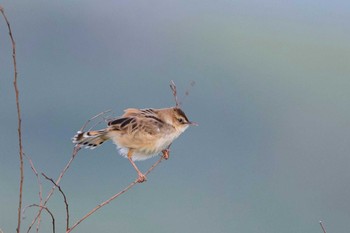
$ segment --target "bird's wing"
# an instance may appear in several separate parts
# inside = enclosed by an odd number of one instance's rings
[[[160,128],[162,128],[165,124],[157,115],[155,110],[151,109],[138,109],[130,108],[125,110],[125,112],[122,117],[109,121],[108,124],[110,130],[115,130],[120,131],[126,133],[133,133],[143,135],[143,134],[154,135],[160,132]]]

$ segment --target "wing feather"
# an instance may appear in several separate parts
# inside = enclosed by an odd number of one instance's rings
[[[130,133],[136,133],[141,135],[143,134],[154,135],[158,133],[165,123],[158,117],[154,109],[140,109],[131,108],[124,110],[125,113],[119,118],[112,120],[107,123],[111,130],[124,131]]]

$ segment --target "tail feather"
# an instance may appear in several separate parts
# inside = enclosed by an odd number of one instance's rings
[[[82,146],[86,148],[94,149],[98,146],[99,146],[105,141],[109,139],[106,135],[106,131],[104,130],[100,130],[96,131],[92,131],[84,132],[78,131],[76,135],[72,138],[72,141],[74,144]]]

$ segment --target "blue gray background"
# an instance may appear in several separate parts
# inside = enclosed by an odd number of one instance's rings
[[[75,232],[135,232],[270,233],[321,232],[318,220],[323,220],[328,232],[348,232],[350,213],[350,142],[350,78],[350,27],[350,1],[318,1],[314,0],[290,1],[171,1],[167,0],[135,1],[36,1],[3,0],[3,5],[10,20],[17,45],[20,96],[22,107],[24,151],[33,158],[36,168],[55,178],[71,156],[72,146],[70,139],[88,118],[107,109],[112,109],[118,116],[126,107],[155,108],[174,106],[174,101],[168,86],[171,79],[176,82],[185,111],[190,119],[199,123],[199,127],[191,127],[173,144],[170,159],[160,165],[149,175],[146,183],[136,187],[96,213],[76,228]],[[82,217],[85,213],[135,179],[136,174],[128,161],[118,155],[112,142],[97,149],[81,151],[61,183],[69,201],[72,223]],[[15,231],[19,172],[15,101],[12,83],[13,75],[10,44],[5,23],[0,19],[0,120],[1,124],[0,145],[0,228],[6,233]],[[38,201],[38,186],[29,165],[25,160],[24,206]],[[48,206],[55,214],[59,233],[64,231],[65,213],[62,197],[56,192]],[[34,209],[29,209],[23,222],[23,231],[33,219]],[[41,232],[51,232],[50,220],[45,215]],[[196,84],[188,97],[182,98],[192,79]],[[145,171],[156,159],[137,163]],[[42,179],[45,196],[51,185]]]

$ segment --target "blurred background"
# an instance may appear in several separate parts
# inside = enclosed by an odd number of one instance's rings
[[[21,107],[22,111],[24,152],[31,157],[37,169],[55,179],[71,156],[72,148],[71,138],[87,119],[103,110],[112,109],[117,117],[126,108],[161,108],[175,105],[169,87],[170,79],[175,81],[184,110],[190,119],[199,123],[199,127],[191,127],[172,145],[170,159],[162,163],[149,175],[146,183],[137,186],[93,215],[76,228],[74,232],[200,232],[204,233],[321,232],[319,221],[323,220],[327,230],[336,233],[348,232],[350,216],[350,142],[350,63],[350,1],[318,1],[314,0],[290,1],[189,1],[179,0],[57,1],[35,1],[3,0],[0,4],[4,7],[11,24],[16,43]],[[136,178],[136,174],[127,160],[118,155],[113,143],[107,143],[98,149],[81,151],[64,177],[61,185],[68,198],[72,224],[99,203],[110,197]],[[0,149],[0,228],[6,233],[16,230],[19,184],[19,170],[16,111],[13,84],[12,50],[5,21],[0,19]],[[26,159],[23,206],[38,202],[38,185]],[[65,208],[60,194],[56,191],[48,206],[56,216],[57,232],[65,232]],[[28,209],[21,230],[25,233],[37,210]],[[51,232],[51,220],[44,214],[41,232]],[[137,163],[144,172],[157,158]],[[52,185],[42,178],[44,197]],[[196,83],[186,98],[184,94],[192,81]]]

